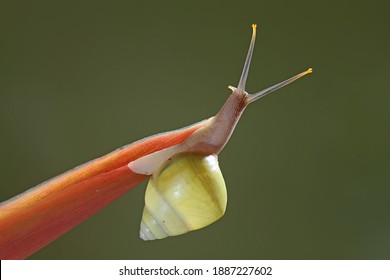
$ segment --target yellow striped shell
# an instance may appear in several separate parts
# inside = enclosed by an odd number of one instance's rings
[[[181,154],[167,161],[151,178],[147,186],[145,197],[145,205],[141,222],[140,235],[141,239],[148,240],[161,239],[170,236],[180,235],[184,233],[202,228],[214,222],[223,216],[226,210],[227,198],[227,193],[225,183],[220,169],[218,163],[218,159],[216,155]]]

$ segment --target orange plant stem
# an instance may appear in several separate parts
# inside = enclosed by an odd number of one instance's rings
[[[127,164],[132,161],[143,156],[180,143],[186,139],[196,130],[203,126],[208,121],[203,121],[192,126],[146,138],[126,146],[106,155],[82,165],[35,187],[22,194],[0,204],[0,259],[24,259],[56,239],[75,226],[80,223],[117,198],[144,180],[148,176],[135,173],[128,168]]]

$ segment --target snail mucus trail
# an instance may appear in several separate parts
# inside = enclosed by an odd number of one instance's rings
[[[129,163],[129,167],[133,172],[141,174],[152,175],[148,184],[145,195],[145,206],[141,223],[140,236],[143,240],[153,240],[181,234],[207,226],[222,217],[226,208],[227,196],[225,183],[218,165],[218,154],[224,148],[243,112],[247,105],[287,85],[312,72],[311,68],[286,80],[254,94],[250,94],[245,91],[245,87],[255,43],[256,33],[256,25],[252,24],[252,36],[249,49],[239,83],[237,88],[229,86],[232,92],[218,113],[207,120],[205,125],[194,132],[190,137],[180,144],[147,155]]]

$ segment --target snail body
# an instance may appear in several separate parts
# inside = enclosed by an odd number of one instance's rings
[[[275,85],[254,94],[250,94],[245,91],[245,87],[255,43],[256,33],[256,25],[252,25],[253,31],[249,49],[239,83],[237,87],[228,86],[233,91],[220,110],[215,116],[204,121],[204,125],[195,131],[184,141],[176,145],[148,154],[129,163],[128,166],[132,172],[152,176],[148,184],[145,195],[145,206],[142,217],[140,233],[141,239],[146,240],[161,239],[170,236],[178,235],[204,227],[218,220],[225,212],[227,200],[226,186],[219,168],[217,155],[223,149],[230,138],[245,108],[251,103],[287,85],[312,72],[311,68]]]
[[[180,154],[166,162],[151,178],[148,183],[145,195],[145,205],[142,217],[140,233],[140,237],[144,240],[148,240],[161,239],[170,236],[178,235],[202,228],[214,222],[223,216],[225,212],[227,203],[227,195],[226,186],[218,162],[217,155],[185,154]]]

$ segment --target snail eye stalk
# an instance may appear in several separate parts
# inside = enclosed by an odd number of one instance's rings
[[[251,103],[275,91],[309,74],[313,72],[312,68],[309,68],[309,69],[290,78],[275,85],[269,87],[254,94],[249,94],[247,98],[248,103]]]

